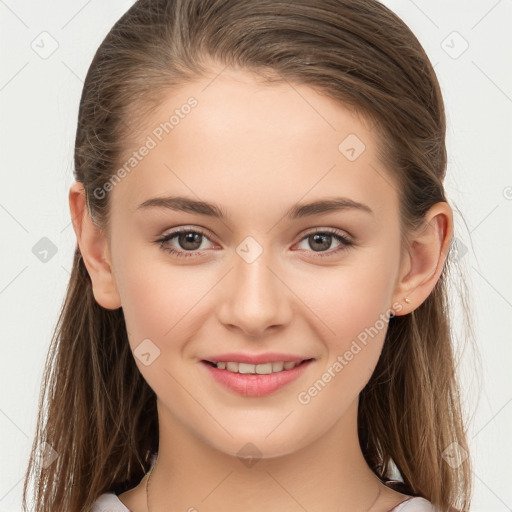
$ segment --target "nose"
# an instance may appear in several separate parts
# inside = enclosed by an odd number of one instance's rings
[[[223,281],[219,306],[217,312],[219,321],[229,329],[238,329],[250,337],[258,337],[264,335],[267,331],[281,328],[290,322],[292,311],[290,300],[293,296],[286,284],[283,274],[270,253],[271,251],[264,250],[262,254],[253,261],[247,261],[235,253],[233,257],[233,268]]]

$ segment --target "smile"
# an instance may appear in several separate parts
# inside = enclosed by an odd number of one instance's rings
[[[220,362],[214,363],[209,361],[205,361],[219,369],[224,369],[233,373],[252,374],[268,374],[281,372],[285,370],[290,370],[303,362],[287,362],[283,361],[258,364],[254,364],[233,362]]]
[[[215,381],[224,387],[239,394],[249,397],[259,397],[268,395],[277,391],[299,378],[303,374],[314,359],[308,359],[300,362],[288,362],[282,361],[269,363],[253,364],[233,362],[222,362],[214,363],[210,361],[202,360],[201,365]]]

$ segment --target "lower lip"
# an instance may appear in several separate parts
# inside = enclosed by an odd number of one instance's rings
[[[219,369],[203,361],[200,362],[210,373],[215,380],[229,389],[245,396],[259,397],[268,395],[282,388],[296,379],[303,374],[306,369],[313,360],[309,360],[303,362],[292,369],[270,374],[248,374],[236,373],[223,369]]]

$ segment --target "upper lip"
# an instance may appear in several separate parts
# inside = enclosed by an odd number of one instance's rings
[[[213,363],[222,362],[235,362],[251,364],[255,365],[270,362],[295,362],[299,363],[312,358],[304,357],[291,354],[277,353],[266,353],[255,355],[239,353],[229,353],[225,354],[210,356],[202,359]]]

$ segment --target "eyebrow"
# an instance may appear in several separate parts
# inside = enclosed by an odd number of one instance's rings
[[[146,200],[137,207],[137,210],[144,210],[154,208],[168,209],[204,215],[223,220],[228,218],[226,212],[219,206],[213,203],[193,199],[183,196],[172,196],[168,197],[156,197]],[[285,213],[284,217],[290,220],[293,220],[309,216],[319,215],[327,212],[345,210],[349,209],[362,211],[374,215],[373,210],[368,206],[362,203],[343,197],[333,197],[302,204],[298,203],[294,205]]]

